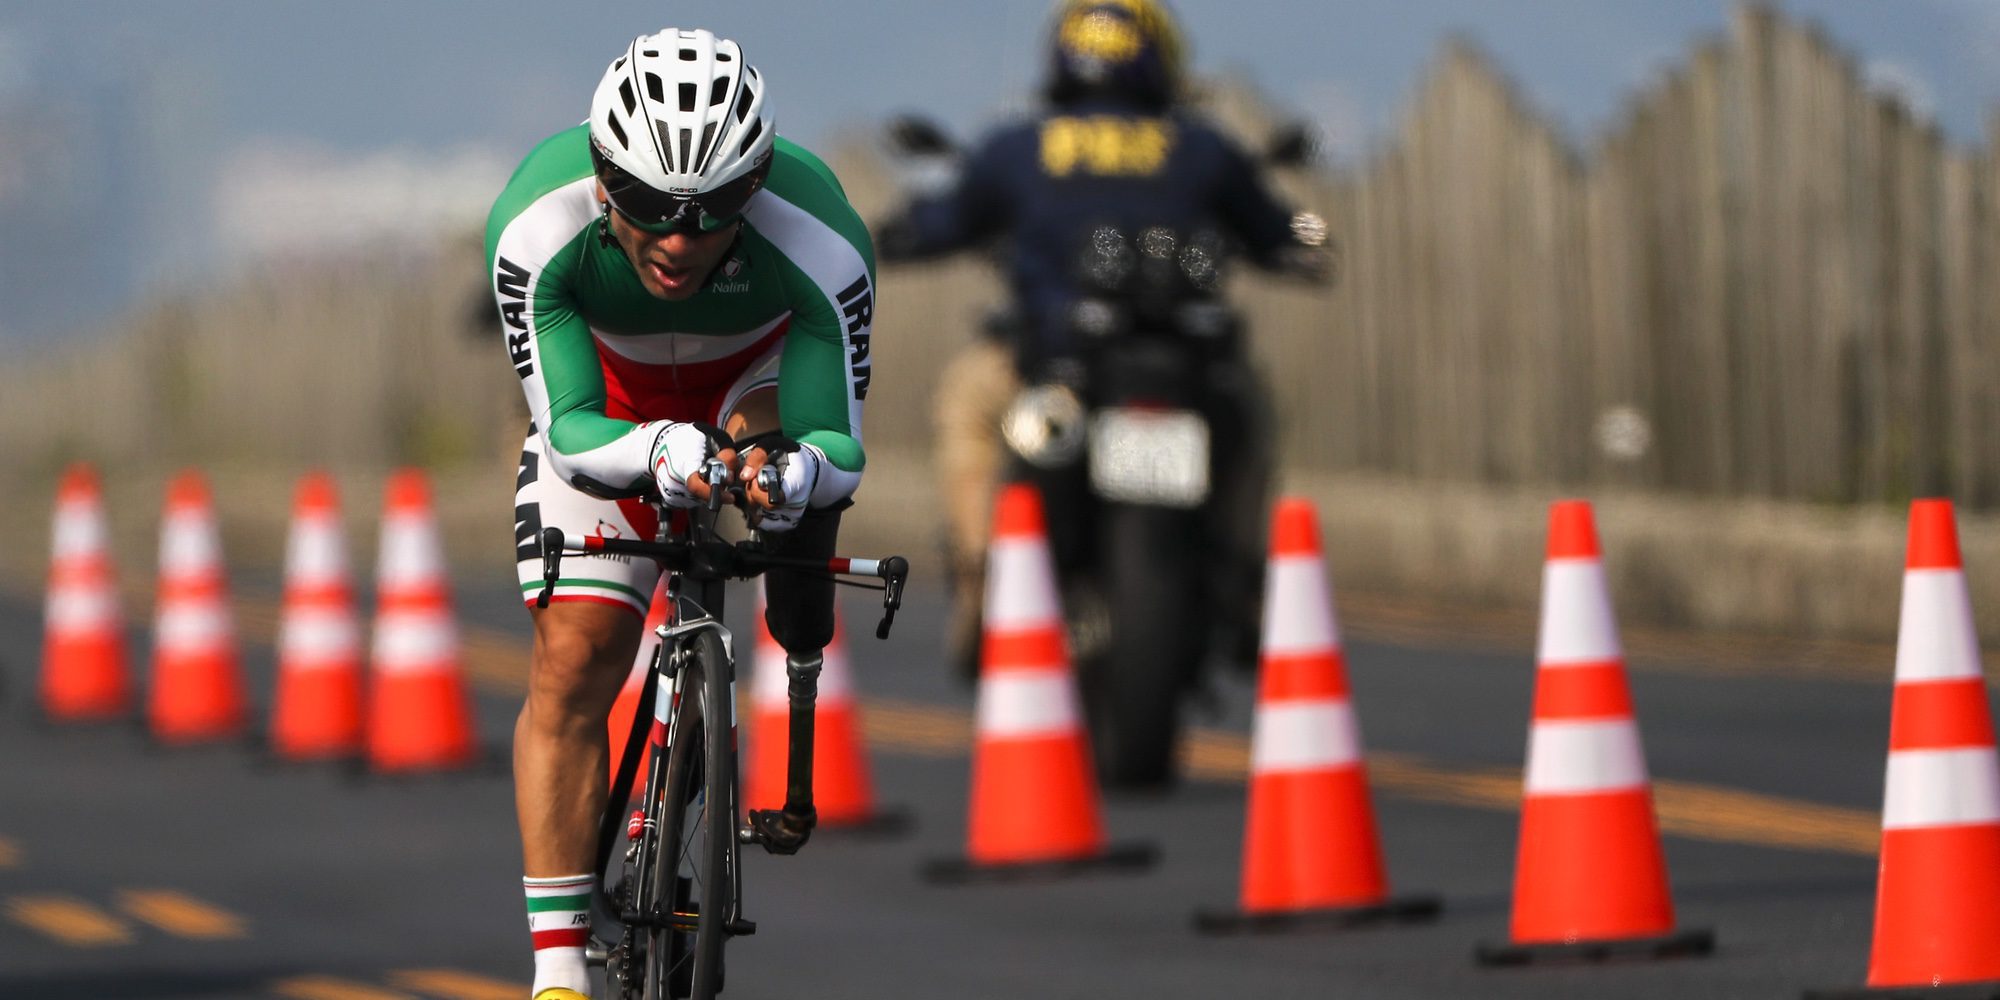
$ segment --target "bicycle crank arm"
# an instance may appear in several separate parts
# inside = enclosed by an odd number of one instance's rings
[[[700,914],[677,912],[664,919],[658,919],[642,916],[636,913],[622,914],[620,919],[627,927],[663,928],[692,934],[699,928]],[[757,927],[756,922],[740,918],[725,923],[724,930],[732,936],[747,936],[756,934]],[[592,947],[586,946],[586,960],[601,965],[605,959],[592,959]],[[593,941],[596,952],[608,958],[609,949]]]

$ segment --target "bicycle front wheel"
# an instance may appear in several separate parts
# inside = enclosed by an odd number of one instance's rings
[[[646,998],[708,1000],[722,991],[722,953],[734,904],[736,851],[735,766],[729,659],[718,635],[705,629],[691,636],[682,664],[671,730],[658,834],[659,862],[652,866],[651,898],[671,905],[649,945]]]

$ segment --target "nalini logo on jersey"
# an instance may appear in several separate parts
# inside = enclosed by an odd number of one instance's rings
[[[872,294],[868,276],[865,272],[837,296],[845,320],[850,349],[850,367],[855,400],[865,400],[872,371],[869,361],[870,345],[869,329],[872,319]]]
[[[721,293],[739,293],[749,290],[749,282],[741,277],[747,266],[742,258],[732,256],[718,268],[709,286],[710,291]]]
[[[532,277],[531,272],[503,256],[496,259],[495,292],[500,301],[500,311],[504,322],[510,329],[506,338],[510,358],[517,376],[525,380],[533,373],[531,346],[532,335],[525,318],[527,289]]]

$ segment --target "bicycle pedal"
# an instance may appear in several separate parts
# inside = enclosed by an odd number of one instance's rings
[[[593,939],[586,943],[584,950],[584,958],[587,965],[601,967],[608,965],[615,946]]]
[[[777,810],[752,810],[748,816],[748,824],[739,830],[739,842],[761,845],[769,854],[787,856],[796,854],[808,841],[815,825],[809,813],[800,828],[786,825],[785,814]]]

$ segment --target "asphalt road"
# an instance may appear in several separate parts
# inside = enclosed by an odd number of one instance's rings
[[[972,700],[938,665],[939,598],[920,590],[887,644],[853,628],[857,686],[871,716],[875,778],[883,803],[909,807],[918,824],[903,838],[819,837],[797,858],[746,857],[747,914],[761,929],[730,946],[730,997],[1185,997],[1771,997],[1863,981],[1873,900],[1872,827],[1880,799],[1888,715],[1888,663],[1875,681],[1801,679],[1797,670],[1690,663],[1635,663],[1633,679],[1682,924],[1715,928],[1721,946],[1709,959],[1489,971],[1470,961],[1474,942],[1503,938],[1507,923],[1519,776],[1533,676],[1528,650],[1349,644],[1349,666],[1394,885],[1443,893],[1445,915],[1431,925],[1272,937],[1202,938],[1189,929],[1192,909],[1234,899],[1242,821],[1241,750],[1249,719],[1247,678],[1225,678],[1215,713],[1201,718],[1201,776],[1172,797],[1106,804],[1112,837],[1152,839],[1164,859],[1151,873],[1025,885],[936,888],[918,878],[921,861],[962,849],[968,756],[961,737]],[[501,768],[439,779],[366,779],[337,768],[277,766],[243,745],[156,751],[130,725],[49,729],[34,721],[31,700],[40,611],[19,601],[0,604],[6,698],[0,723],[0,996],[75,998],[295,998],[299,1000],[491,1000],[524,997],[529,973],[509,781]],[[461,586],[461,614],[480,651],[474,668],[481,724],[496,755],[505,752],[527,622],[505,586]],[[269,687],[269,639],[249,643],[245,660],[260,694]],[[274,588],[254,578],[238,588],[265,611]],[[851,623],[873,622],[864,594],[848,605]]]

